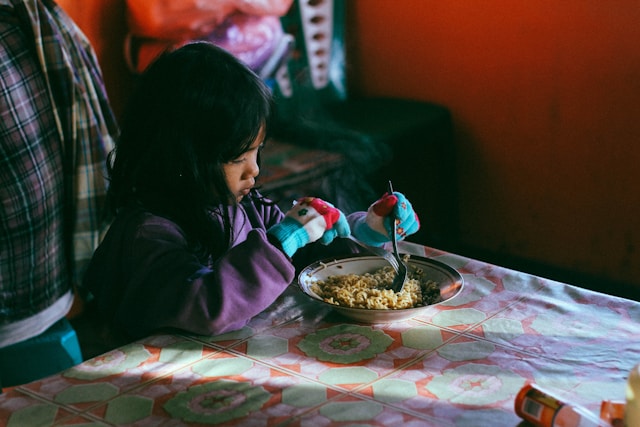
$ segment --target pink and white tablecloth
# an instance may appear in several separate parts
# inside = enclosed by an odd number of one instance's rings
[[[112,351],[52,377],[12,389],[0,397],[0,426],[98,425],[167,426],[187,425],[250,426],[518,426],[522,422],[513,411],[514,397],[526,382],[536,382],[597,413],[602,399],[624,400],[626,378],[633,365],[640,362],[640,303],[598,293],[413,244],[402,243],[402,251],[434,258],[456,268],[466,280],[462,293],[450,302],[433,308],[421,317],[393,324],[369,325],[348,321],[322,305],[308,299],[293,286],[273,306],[241,330],[217,337],[177,335],[152,336]]]

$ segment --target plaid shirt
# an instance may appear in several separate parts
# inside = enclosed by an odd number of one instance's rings
[[[28,318],[49,307],[79,282],[98,242],[100,229],[104,224],[103,211],[106,189],[106,155],[112,148],[117,128],[104,88],[100,68],[88,40],[66,14],[51,0],[0,0],[0,304],[0,326]]]

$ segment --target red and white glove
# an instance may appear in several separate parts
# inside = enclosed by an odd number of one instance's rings
[[[401,240],[410,235],[418,231],[420,227],[420,221],[411,204],[403,194],[398,192],[393,192],[392,194],[386,193],[369,207],[366,213],[362,212],[354,214],[350,216],[354,236],[362,242],[371,246],[380,246],[390,241],[393,230],[393,218],[396,218],[396,239]]]
[[[268,233],[279,240],[285,253],[290,257],[300,248],[312,242],[319,241],[325,245],[331,243],[336,236],[345,237],[350,236],[350,228],[344,213],[329,203],[321,199],[312,197],[306,197],[298,200],[296,204],[287,212],[283,220],[269,229]]]

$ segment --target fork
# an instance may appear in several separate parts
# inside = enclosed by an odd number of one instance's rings
[[[347,237],[361,247],[375,255],[384,258],[392,266],[395,271],[397,276],[399,270],[399,264],[397,258],[390,252],[382,248],[367,245],[361,242],[351,235]]]
[[[396,275],[400,269],[397,258],[390,252],[382,248],[367,245],[363,243],[356,239],[352,234],[347,237],[358,245],[374,255],[379,256],[385,259],[393,268],[396,272]],[[297,203],[296,199],[291,203],[295,206]]]
[[[391,288],[395,293],[401,292],[407,279],[407,267],[399,255],[398,251],[396,234],[397,230],[396,218],[395,213],[392,218],[392,234],[391,239],[393,251],[393,256],[395,257],[398,267],[396,270],[396,275],[392,283]],[[388,186],[388,190],[389,194],[393,194],[393,189],[391,181],[389,181]]]

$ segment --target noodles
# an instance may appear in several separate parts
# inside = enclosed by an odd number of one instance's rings
[[[440,301],[440,291],[438,285],[433,281],[423,278],[424,272],[418,268],[410,267],[407,281],[402,292],[396,293],[389,289],[395,275],[395,272],[392,267],[388,266],[379,269],[372,273],[366,273],[361,275],[353,274],[331,276],[323,281],[315,281],[310,288],[327,303],[346,307],[372,309],[404,309],[418,307],[435,303]]]

